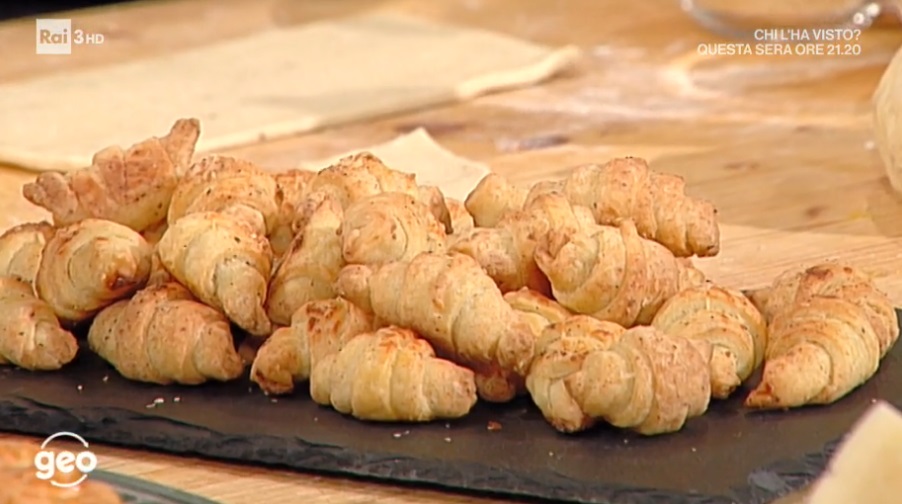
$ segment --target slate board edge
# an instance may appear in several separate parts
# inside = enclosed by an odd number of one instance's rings
[[[696,495],[650,489],[621,487],[606,483],[588,485],[560,476],[545,475],[541,483],[517,471],[504,470],[485,465],[360,452],[342,447],[318,445],[296,437],[294,447],[289,447],[283,438],[262,435],[237,437],[219,433],[212,430],[159,417],[141,416],[131,411],[115,408],[84,408],[67,410],[24,399],[0,401],[0,417],[5,419],[3,430],[33,435],[46,436],[59,431],[78,431],[89,441],[131,448],[148,449],[169,454],[193,455],[225,461],[281,467],[307,472],[360,477],[376,481],[431,486],[448,490],[586,504],[765,504],[805,487],[823,471],[838,441],[829,442],[820,452],[807,454],[798,459],[780,461],[751,473],[746,486],[734,489],[731,496]],[[141,436],[141,432],[158,431],[147,427],[152,423],[162,423],[169,431],[178,430],[179,437]],[[354,469],[343,467],[348,459],[355,459]]]

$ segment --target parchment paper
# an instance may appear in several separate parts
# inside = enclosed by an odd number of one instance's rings
[[[369,151],[379,158],[388,166],[393,169],[415,174],[420,185],[428,185],[440,187],[445,196],[463,201],[483,177],[491,171],[489,167],[481,163],[461,157],[445,149],[434,140],[425,129],[420,128],[385,143],[366,148],[353,150],[324,160],[302,162],[299,167],[311,170],[319,170],[325,168],[342,157],[362,151]]]

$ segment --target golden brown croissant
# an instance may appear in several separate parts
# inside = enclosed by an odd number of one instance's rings
[[[310,192],[323,192],[337,200],[344,210],[354,202],[384,192],[399,192],[408,194],[418,199],[429,207],[438,221],[444,225],[447,231],[451,228],[450,215],[441,193],[437,188],[426,186],[421,187],[417,185],[415,175],[394,170],[386,166],[380,159],[368,152],[361,152],[341,159],[333,165],[319,172],[311,183]]]
[[[487,375],[508,372],[523,377],[527,371],[534,353],[534,336],[529,325],[504,299],[494,282],[471,257],[460,254],[437,254],[423,253],[408,261],[399,261],[379,266],[350,265],[344,268],[336,282],[336,292],[386,323],[411,328],[429,341],[441,355]],[[512,384],[501,396],[481,388],[480,394],[485,400],[502,402],[512,399],[516,387]]]
[[[712,397],[719,399],[727,398],[760,366],[764,356],[767,334],[765,320],[758,310],[742,293],[709,284],[683,290],[668,300],[655,315],[652,325],[664,333],[693,340],[700,339],[712,344],[711,372],[711,385]]]
[[[169,225],[188,214],[204,212],[222,212],[235,207],[241,207],[240,211],[250,211],[258,215],[248,220],[252,222],[263,221],[267,234],[275,229],[278,221],[279,211],[277,200],[278,186],[272,174],[247,161],[223,156],[208,156],[198,160],[192,165],[181,179],[172,196],[167,218]]]
[[[443,227],[446,234],[453,233],[453,225],[451,212],[448,206],[443,193],[438,187],[425,185],[423,186],[418,186],[418,200],[423,203],[428,207],[435,218]]]
[[[480,227],[491,228],[496,226],[507,213],[523,209],[531,188],[513,185],[503,176],[496,173],[489,173],[483,177],[477,185],[470,193],[465,201],[465,207],[472,216],[476,226]]]
[[[536,356],[525,382],[532,399],[547,421],[557,430],[567,433],[583,431],[593,427],[597,422],[597,418],[588,413],[583,405],[589,392],[587,383],[596,377],[585,376],[582,368],[587,357],[593,353],[607,351],[627,329],[617,324],[582,315],[577,315],[546,326],[536,342]]]
[[[475,223],[473,217],[466,208],[463,202],[452,198],[445,198],[445,203],[449,213],[452,230],[453,235],[461,235],[466,232],[475,227]]]
[[[44,462],[50,465],[55,461],[48,458],[39,458],[40,444],[22,441],[0,441],[0,504],[123,504],[115,490],[107,484],[88,479],[73,487],[59,487],[45,480],[38,478],[38,471],[44,472]],[[55,470],[52,481],[60,483],[75,483],[85,474],[76,469],[67,473]]]
[[[50,306],[36,297],[31,286],[14,277],[0,277],[0,365],[14,365],[28,370],[41,371],[57,370],[75,359],[78,347],[75,337],[61,327],[60,323]]]
[[[365,198],[349,205],[344,214],[340,229],[343,259],[348,264],[379,264],[401,260],[409,260],[422,252],[444,252],[445,242],[444,228],[435,218],[426,206],[408,194],[393,192],[387,192]]]
[[[664,302],[681,290],[690,286],[685,284],[699,277],[687,273],[689,267],[663,246],[653,241],[641,238],[632,221],[624,221],[619,228],[599,226],[593,231],[567,232],[552,230],[538,246],[535,255],[536,263],[549,279],[555,299],[569,309],[628,327],[649,324],[657,311]]]
[[[852,302],[864,310],[880,342],[881,356],[886,354],[899,338],[900,331],[895,310],[891,301],[886,294],[878,290],[870,278],[864,273],[850,266],[832,262],[818,264],[802,270],[788,270],[775,279],[771,286],[746,292],[748,296],[764,315],[767,320],[771,320],[780,312],[791,308],[797,303],[815,296],[838,297]]]
[[[561,432],[576,432],[590,428],[596,421],[603,420],[616,427],[631,429],[645,436],[679,431],[688,419],[701,415],[706,411],[710,400],[710,381],[706,357],[693,342],[681,337],[668,335],[650,327],[636,327],[627,331],[614,323],[599,321],[586,316],[575,316],[547,328],[537,346],[538,354],[526,381],[529,392],[547,420]]]
[[[410,330],[389,326],[373,332],[362,333],[349,340],[338,352],[326,355],[313,370],[310,380],[311,397],[319,404],[330,405],[337,411],[363,420],[395,422],[425,422],[437,419],[451,419],[463,417],[471,410],[477,399],[473,371],[437,357],[429,344]]]
[[[719,230],[715,207],[708,201],[690,197],[685,194],[685,180],[677,175],[658,173],[650,169],[646,161],[639,158],[630,157],[614,159],[603,165],[588,165],[575,168],[566,179],[563,191],[573,204],[583,205],[592,209],[597,223],[605,225],[618,225],[624,220],[633,220],[641,236],[661,243],[677,256],[715,256],[719,251]]]
[[[293,392],[295,384],[308,380],[312,369],[327,355],[338,351],[345,343],[356,335],[377,329],[372,316],[343,298],[307,302],[292,315],[290,326],[277,329],[261,346],[253,362],[250,375],[252,381],[258,384],[263,391],[269,394],[287,394]]]
[[[336,296],[333,285],[343,265],[341,237],[339,233],[343,217],[343,212],[337,200],[322,193],[318,193],[310,197],[299,210],[301,226],[300,233],[294,238],[289,249],[279,260],[269,285],[269,297],[267,301],[267,313],[271,320],[278,325],[288,325],[294,312],[303,305],[311,301],[330,299]]]
[[[20,280],[33,287],[45,245],[53,234],[54,230],[52,225],[46,222],[36,222],[21,224],[10,228],[0,236],[0,276],[10,276]]]
[[[120,301],[101,311],[94,320],[88,333],[88,342],[92,350],[109,363],[124,377],[131,380],[165,385],[175,383],[187,385],[201,384],[209,380],[226,381],[238,378],[242,373],[244,365],[236,351],[228,319],[216,310],[196,301],[187,290],[176,282],[145,288],[129,300]]]
[[[505,294],[504,299],[515,311],[515,315],[529,326],[534,338],[538,337],[547,325],[555,321],[565,313],[569,313],[560,305],[536,292],[524,289]],[[494,402],[505,402],[515,397],[526,393],[524,377],[520,374],[496,365],[490,366],[476,366],[475,379],[479,395],[487,400]]]
[[[572,233],[596,228],[591,212],[588,208],[571,205],[561,194],[544,194],[533,199],[522,210],[506,213],[494,228],[475,228],[460,237],[451,245],[450,250],[468,255],[474,258],[497,283],[503,293],[526,287],[548,295],[551,291],[548,280],[535,263],[536,245],[553,230],[563,233]]]
[[[513,308],[528,322],[537,340],[548,325],[561,322],[574,315],[573,313],[555,301],[538,292],[525,288],[509,292],[504,295],[504,300]]]
[[[35,288],[39,297],[49,305],[60,319],[67,323],[76,323],[92,317],[96,312],[112,303],[129,296],[144,286],[150,273],[151,266],[152,248],[136,231],[116,222],[94,219],[85,219],[58,229],[46,244],[35,280]]]
[[[553,323],[559,322],[573,315],[569,310],[538,292],[524,288],[517,291],[512,291],[505,294],[504,299],[515,311],[516,316],[528,325],[534,338],[538,338],[547,326]],[[496,366],[486,368],[480,368],[476,373],[475,377],[478,391],[482,397],[494,398],[498,403],[506,400],[526,393],[524,376]]]
[[[769,326],[769,337],[761,383],[746,397],[745,406],[758,409],[784,409],[807,405],[828,404],[837,401],[872,377],[879,367],[881,356],[880,340],[867,312],[854,302],[837,297],[812,296],[806,300],[795,303],[775,316]]]
[[[271,323],[264,308],[272,265],[272,253],[268,240],[252,226],[243,220],[218,212],[200,212],[186,215],[172,223],[158,244],[156,251],[163,266],[177,281],[185,286],[202,302],[221,311],[238,326],[255,336],[268,336],[271,332]]]
[[[654,172],[642,158],[616,158],[603,165],[586,165],[577,167],[562,181],[550,181],[537,184],[529,191],[512,185],[495,173],[486,176],[468,198],[466,207],[474,216],[479,226],[493,226],[509,211],[521,208],[534,197],[552,192],[562,192],[572,204],[591,208],[598,224],[616,226],[625,220],[633,220],[641,237],[660,242],[678,257],[699,256],[715,256],[719,251],[719,228],[716,218],[716,210],[710,202],[690,197],[685,194],[685,181],[679,176]]]
[[[170,200],[180,175],[190,163],[200,132],[199,122],[195,119],[177,120],[167,135],[159,138],[154,137],[136,144],[125,150],[115,146],[104,149],[94,154],[92,166],[63,173],[49,172],[41,173],[34,182],[23,186],[23,195],[28,201],[51,212],[55,225],[66,226],[87,218],[111,220],[140,232],[165,219]]]
[[[275,226],[269,237],[272,248],[275,256],[280,257],[288,250],[295,235],[293,228],[297,209],[308,196],[311,183],[317,172],[306,170],[294,169],[274,174],[277,191],[278,212]]]

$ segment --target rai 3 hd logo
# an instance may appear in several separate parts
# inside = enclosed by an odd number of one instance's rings
[[[57,19],[37,18],[36,23],[36,55],[71,55],[73,45],[102,45],[106,39],[103,34],[73,28],[71,19]]]
[[[79,435],[69,432],[59,432],[45,439],[40,447],[40,451],[35,455],[34,462],[37,478],[48,482],[54,486],[62,488],[72,488],[77,486],[87,479],[88,475],[97,468],[98,460],[95,454],[89,450],[89,443]],[[52,447],[54,441],[58,443],[67,442],[76,447],[74,451]]]

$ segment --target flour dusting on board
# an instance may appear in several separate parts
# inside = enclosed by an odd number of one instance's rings
[[[824,57],[754,58],[700,54],[695,46],[679,40],[657,52],[634,46],[599,45],[588,50],[588,65],[594,67],[589,76],[480,99],[482,103],[526,112],[571,115],[603,123],[615,120],[638,120],[647,119],[670,120],[702,119],[724,123],[742,121],[756,122],[764,126],[816,122],[822,124],[847,123],[849,116],[861,116],[868,113],[857,104],[835,97],[800,100],[774,100],[767,88],[809,81],[835,78],[844,73],[885,64],[892,55],[886,51],[875,49],[855,58]]]

